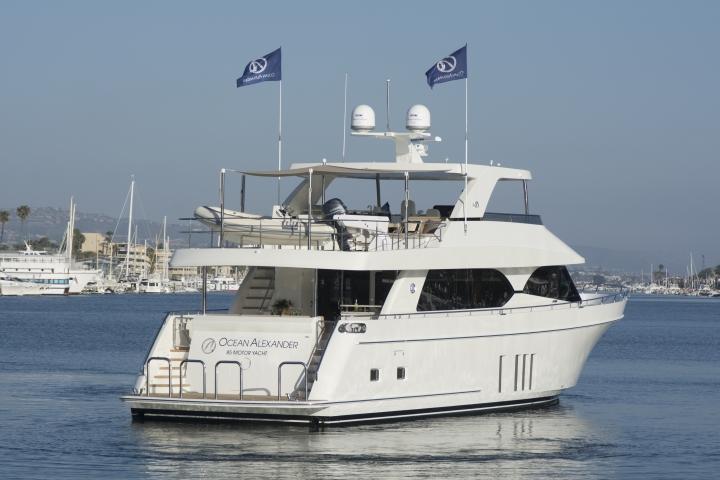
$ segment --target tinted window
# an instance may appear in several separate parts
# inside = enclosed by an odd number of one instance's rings
[[[574,302],[580,301],[580,297],[569,273],[565,266],[548,266],[538,268],[531,276],[528,280],[522,293]]]
[[[318,308],[317,312],[327,320],[333,320],[339,318],[341,309],[340,305],[352,305],[356,303],[360,305],[368,305],[370,301],[370,289],[371,275],[369,271],[318,270]],[[376,271],[375,276],[375,289],[374,304],[382,306],[397,276],[397,271]]]
[[[459,269],[457,270],[433,270],[429,271],[423,287],[417,307],[418,311],[490,308],[503,306],[513,294],[513,288],[503,274],[496,270],[488,269]]]

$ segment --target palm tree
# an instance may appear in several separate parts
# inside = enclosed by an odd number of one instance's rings
[[[10,214],[7,210],[0,210],[0,223],[1,227],[0,234],[0,245],[3,241],[4,235],[4,229],[5,223],[9,222]]]
[[[25,205],[22,205],[16,208],[16,213],[19,218],[21,222],[22,228],[23,238],[26,239],[25,230],[25,221],[30,216],[31,210],[29,206]]]

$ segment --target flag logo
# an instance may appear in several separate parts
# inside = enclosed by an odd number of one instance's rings
[[[254,60],[250,63],[248,68],[251,74],[259,74],[263,72],[267,67],[267,61],[263,56],[261,58]]]
[[[440,72],[445,73],[449,73],[456,69],[457,61],[454,56],[448,56],[437,62],[436,67]]]
[[[426,77],[428,85],[432,88],[435,84],[467,78],[467,44],[456,51],[438,61],[426,72]]]
[[[246,66],[242,76],[236,80],[236,87],[246,86],[267,81],[281,81],[281,48],[278,49],[261,57],[259,57],[249,62]]]

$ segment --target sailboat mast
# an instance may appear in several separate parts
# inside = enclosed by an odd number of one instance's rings
[[[167,258],[168,251],[167,242],[166,225],[166,221],[167,217],[164,215],[163,224],[163,269],[162,279],[163,283],[167,280],[167,270],[168,256]]]
[[[66,254],[68,262],[72,262],[72,251],[74,228],[74,199],[75,198],[71,197],[70,202],[68,223],[66,235]]]
[[[691,251],[690,254],[690,265],[689,269],[691,289],[695,289],[694,267],[693,260],[693,255]]]
[[[128,222],[128,228],[127,241],[125,273],[126,278],[129,278],[129,273],[130,249],[132,238],[132,223],[133,209],[134,187],[135,180],[134,179],[134,175],[131,176],[130,197],[129,213]]]

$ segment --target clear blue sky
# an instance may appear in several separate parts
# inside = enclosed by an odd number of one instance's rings
[[[350,104],[370,103],[384,119],[384,79],[392,78],[392,123],[401,127],[406,108],[415,103],[428,104],[433,114],[433,132],[446,140],[432,148],[433,159],[463,160],[463,83],[440,84],[432,92],[425,83],[424,72],[433,62],[467,42],[469,46],[471,162],[486,163],[492,160],[533,171],[531,206],[560,237],[571,243],[621,249],[704,253],[709,262],[720,263],[720,227],[717,198],[720,175],[720,1],[371,2],[319,2],[1,1],[0,8],[0,206],[64,206],[73,193],[82,211],[119,214],[131,174],[137,175],[139,196],[149,217],[187,217],[196,205],[217,203],[217,172],[220,167],[270,169],[276,166],[277,83],[235,89],[234,82],[250,59],[283,46],[285,163],[338,158],[341,144],[343,74],[351,74]],[[350,160],[390,160],[389,145],[350,140]],[[269,201],[274,184],[260,183],[249,187]]]

